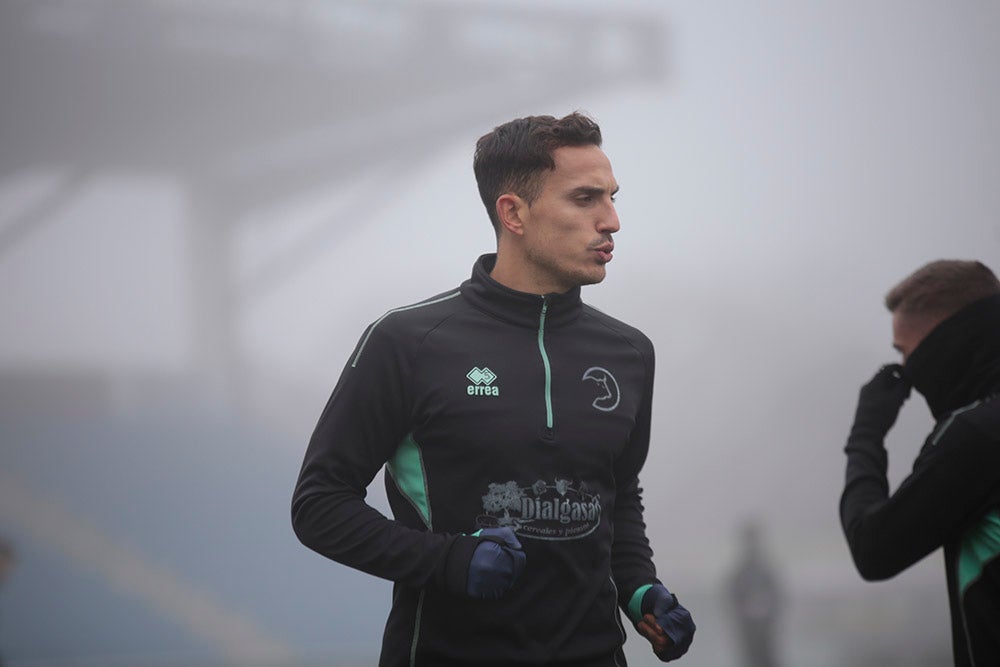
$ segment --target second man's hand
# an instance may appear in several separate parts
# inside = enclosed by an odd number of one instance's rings
[[[903,367],[898,364],[887,364],[880,369],[869,382],[861,388],[851,434],[882,440],[893,426],[903,404],[910,395],[911,385],[903,375]]]

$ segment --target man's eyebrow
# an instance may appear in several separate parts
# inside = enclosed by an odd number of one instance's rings
[[[593,195],[600,195],[605,193],[608,189],[597,186],[579,186],[571,190],[570,194],[575,196],[580,194]],[[620,188],[616,185],[613,190],[610,191],[610,195],[613,196],[618,193]]]

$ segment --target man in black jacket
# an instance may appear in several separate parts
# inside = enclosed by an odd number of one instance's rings
[[[1000,665],[1000,397],[1000,283],[987,266],[975,261],[941,260],[922,267],[887,293],[886,305],[893,315],[893,345],[902,355],[903,364],[886,365],[861,390],[855,418],[845,449],[847,456],[846,483],[840,505],[842,525],[857,569],[866,580],[888,579],[943,546],[952,623],[955,665]],[[913,470],[894,493],[888,494],[887,455],[883,442],[912,386],[925,397],[936,423],[914,463]]]
[[[535,665],[624,667],[622,609],[664,662],[687,652],[695,630],[691,617],[657,577],[645,529],[638,477],[649,447],[654,364],[653,345],[640,331],[582,303],[579,287],[603,281],[619,226],[614,200],[618,186],[601,145],[600,128],[586,116],[575,114],[559,119],[547,116],[521,118],[497,127],[478,141],[473,169],[497,238],[497,253],[479,257],[468,280],[455,289],[387,313],[369,326],[354,350],[312,435],[292,501],[292,524],[301,542],[328,558],[394,582],[392,606],[383,637],[380,666]],[[364,502],[366,488],[383,465],[392,521]]]

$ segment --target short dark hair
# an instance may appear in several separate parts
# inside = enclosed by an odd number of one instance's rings
[[[602,145],[601,131],[596,122],[580,112],[575,112],[558,119],[547,115],[519,118],[498,126],[477,141],[473,165],[480,195],[495,231],[499,234],[500,225],[495,208],[496,200],[503,194],[513,192],[531,204],[541,192],[544,172],[556,168],[552,154],[556,149],[565,146]]]
[[[889,311],[906,315],[949,317],[971,303],[985,297],[1000,293],[1000,282],[991,270],[978,260],[937,260],[921,267],[890,290],[885,297],[885,304]]]

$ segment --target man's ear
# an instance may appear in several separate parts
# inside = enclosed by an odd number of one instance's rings
[[[505,193],[498,198],[496,202],[496,210],[498,219],[502,228],[511,233],[519,236],[523,234],[524,219],[528,209],[527,202],[517,195],[513,193]]]

